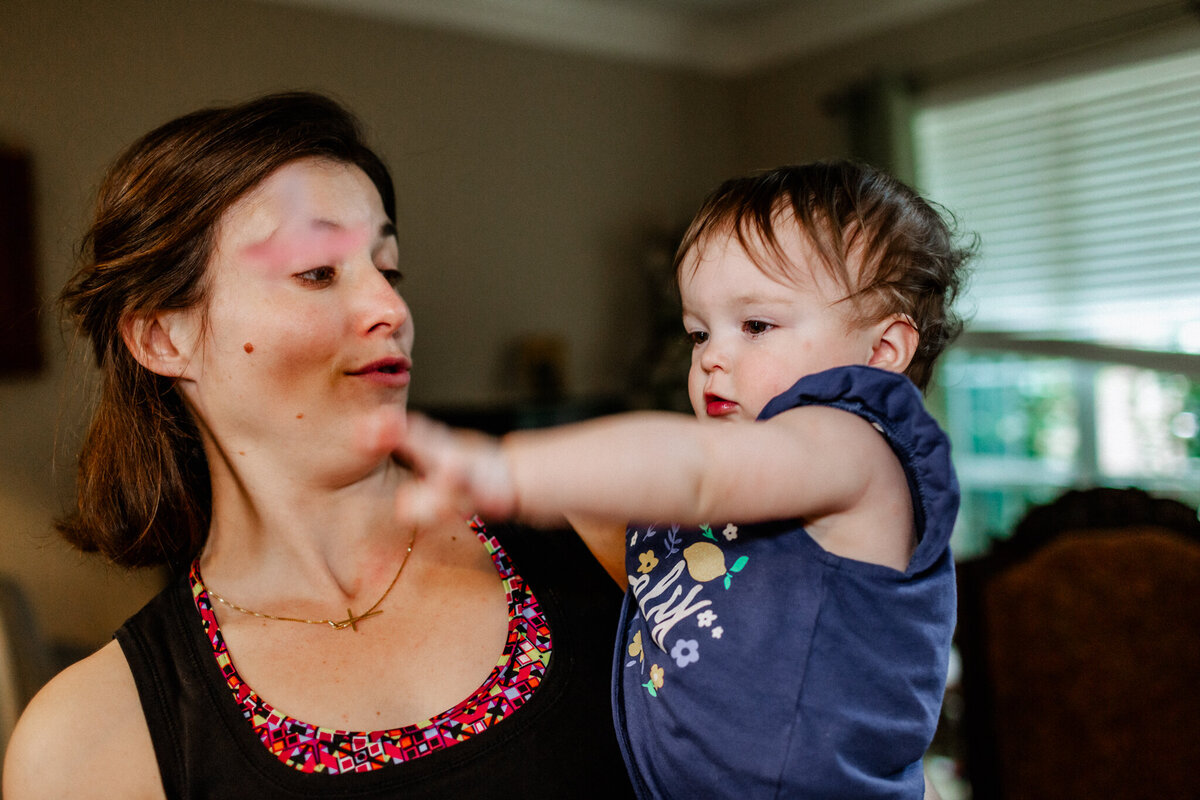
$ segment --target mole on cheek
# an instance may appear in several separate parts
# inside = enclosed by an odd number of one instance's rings
[[[254,347],[252,343],[248,342],[243,345],[244,351],[248,354],[254,352]]]
[[[302,419],[304,416],[304,414],[302,413],[298,413],[296,416],[297,419]]]

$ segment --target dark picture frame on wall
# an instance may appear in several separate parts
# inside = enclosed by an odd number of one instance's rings
[[[35,373],[44,365],[39,333],[39,306],[34,248],[32,163],[29,154],[23,151],[0,146],[0,377]]]

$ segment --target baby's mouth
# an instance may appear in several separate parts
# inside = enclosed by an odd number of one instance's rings
[[[734,413],[737,409],[737,403],[717,395],[713,394],[704,394],[706,414],[710,417],[723,417]]]

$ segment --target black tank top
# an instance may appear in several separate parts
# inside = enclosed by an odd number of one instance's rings
[[[302,773],[280,762],[262,743],[243,716],[220,671],[192,598],[186,570],[115,634],[136,682],[167,798],[408,798],[633,797],[613,728],[609,687],[613,645],[622,594],[574,534],[489,525],[516,569],[536,595],[552,631],[553,653],[543,682],[524,706],[476,737],[422,757],[369,772],[334,775]]]

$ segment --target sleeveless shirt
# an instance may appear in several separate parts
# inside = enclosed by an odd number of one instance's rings
[[[672,525],[631,525],[627,532],[626,562],[629,581],[614,662],[614,710],[622,747],[639,797],[714,797],[913,798],[923,797],[922,758],[935,732],[944,689],[956,609],[955,576],[948,542],[958,507],[958,485],[951,465],[949,440],[925,410],[920,393],[906,377],[870,367],[838,368],[803,378],[763,408],[760,421],[798,406],[814,404],[844,409],[873,423],[890,443],[908,478],[919,541],[906,571],[853,560],[824,551],[797,520],[748,525],[722,520],[693,529]]]
[[[194,603],[186,570],[116,633],[135,680],[168,798],[428,798],[460,795],[475,798],[511,798],[528,794],[629,797],[631,790],[620,759],[606,696],[612,638],[621,592],[573,533],[491,525],[487,532],[496,537],[528,587],[536,595],[553,637],[553,653],[541,684],[526,703],[493,726],[467,740],[420,757],[367,772],[336,774],[304,773],[287,766],[266,748],[244,716],[220,669]]]

